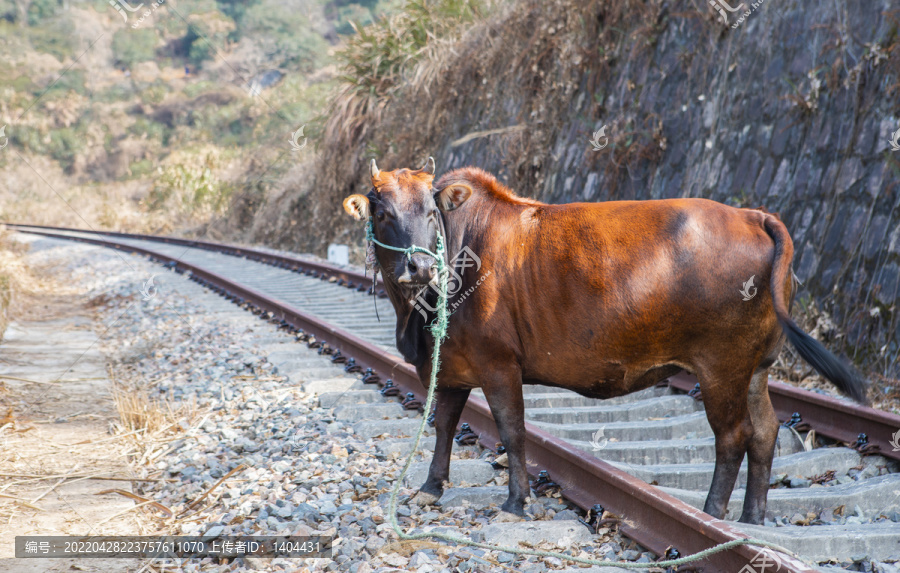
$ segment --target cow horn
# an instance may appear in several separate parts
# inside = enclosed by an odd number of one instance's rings
[[[377,161],[373,158],[370,163],[370,173],[372,178],[378,178],[380,174],[380,172],[377,166],[376,162]]]
[[[419,171],[423,171],[430,174],[434,175],[436,170],[435,161],[433,157],[429,156],[425,164]]]

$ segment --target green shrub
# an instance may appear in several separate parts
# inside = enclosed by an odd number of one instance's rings
[[[240,30],[243,19],[246,14],[247,10],[258,4],[260,0],[218,0],[219,10],[234,20],[238,26],[238,30]],[[240,31],[233,40],[239,40]]]
[[[333,99],[334,94],[339,86],[339,81],[335,79],[327,81],[308,84],[301,75],[289,75],[277,90],[278,101],[277,106],[283,113],[284,117],[305,121],[320,115],[328,108],[329,101]],[[318,118],[324,122],[324,117]]]
[[[346,6],[342,6],[337,9],[336,18],[335,29],[339,34],[346,35],[355,33],[354,24],[357,26],[369,26],[374,20],[372,13],[367,7],[355,3]]]
[[[159,105],[164,99],[167,94],[170,90],[168,85],[164,82],[160,80],[157,80],[151,85],[139,93],[139,97],[143,103],[154,105]]]
[[[324,38],[317,32],[307,16],[300,11],[281,4],[254,5],[247,10],[242,21],[242,34],[253,39],[261,45],[275,65],[296,67],[302,70],[310,71],[324,63],[328,45]]]
[[[194,110],[190,117],[190,125],[195,134],[200,135],[205,141],[215,141],[216,145],[222,148],[241,145],[245,143],[251,143],[253,127],[257,121],[245,116],[243,104],[238,103],[221,106],[207,106]]]
[[[19,12],[15,0],[0,0],[0,20],[6,20],[7,22],[14,23],[18,22],[19,18]]]
[[[14,129],[7,128],[6,134],[9,138],[11,144],[37,154],[45,154],[47,151],[43,143],[41,134],[37,129],[26,124],[16,124]]]
[[[149,140],[161,142],[164,146],[167,142],[168,134],[168,129],[162,124],[145,117],[138,117],[133,124],[127,128],[127,132],[137,137],[141,137],[146,136]]]
[[[76,41],[72,26],[60,19],[56,19],[39,26],[28,28],[27,36],[34,50],[51,54],[61,61],[74,56]]]
[[[6,130],[12,144],[39,155],[48,155],[59,162],[60,166],[67,170],[71,168],[78,153],[83,152],[86,138],[85,125],[77,124],[67,127],[49,130],[49,142],[46,137],[46,133],[25,124],[19,124],[12,130]]]
[[[78,152],[83,150],[83,144],[85,139],[85,135],[77,126],[58,129],[51,131],[48,149],[50,156],[57,160],[64,169],[69,170],[74,163],[75,158]]]
[[[220,90],[222,85],[217,82],[208,80],[199,80],[189,83],[184,87],[183,92],[187,97],[192,99],[200,95]]]
[[[134,29],[129,28],[117,30],[113,37],[112,48],[116,65],[131,68],[134,64],[154,59],[157,40],[156,31],[152,28],[144,28]]]
[[[105,103],[124,102],[131,101],[136,92],[130,83],[122,82],[118,82],[103,90],[93,92],[93,103]]]
[[[190,2],[185,4],[181,11],[184,16],[187,17],[191,15],[206,15],[212,12],[219,12],[219,2],[212,0],[193,0]]]
[[[232,190],[231,186],[217,179],[211,169],[214,160],[208,156],[200,165],[178,164],[158,169],[159,175],[149,195],[146,203],[148,208],[155,211],[166,210],[188,215],[218,213],[222,212],[227,206]]]
[[[143,159],[131,163],[129,168],[131,173],[131,178],[141,178],[152,173],[155,166],[154,160],[150,159]]]
[[[43,21],[52,18],[56,13],[60,5],[59,0],[32,0],[28,7],[27,16],[29,26],[37,26]]]
[[[187,57],[190,62],[196,66],[200,66],[204,60],[211,59],[215,52],[214,47],[210,45],[209,41],[195,32],[192,28],[187,35],[189,45]]]
[[[187,48],[186,55],[190,62],[196,66],[201,65],[203,61],[214,58],[217,51],[224,49],[227,43],[229,35],[236,27],[233,20],[216,9],[201,15],[195,14],[188,19],[190,23],[184,38],[184,44]]]
[[[380,19],[365,27],[354,26],[359,33],[350,37],[345,48],[337,53],[337,57],[345,72],[343,79],[358,92],[382,96],[400,83],[405,74],[417,64],[431,38],[445,36],[457,30],[483,12],[486,4],[481,0],[407,0],[396,15]]]
[[[39,91],[37,87],[33,82],[31,78],[24,74],[11,77],[10,76],[0,75],[0,88],[9,87],[15,92],[22,93],[37,91]]]
[[[42,100],[48,100],[53,98],[64,97],[71,91],[75,92],[82,95],[86,95],[86,71],[82,69],[77,69],[73,67],[62,73],[56,81],[48,86],[46,91]],[[44,90],[38,90],[37,95]]]

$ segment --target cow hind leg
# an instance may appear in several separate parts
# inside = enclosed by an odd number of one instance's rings
[[[748,408],[747,396],[750,376],[746,374],[738,374],[731,369],[725,373],[714,371],[699,376],[707,417],[714,433],[716,458],[712,482],[704,507],[704,512],[717,518],[724,519],[728,505],[739,471],[741,463],[746,453],[752,436],[753,428]]]
[[[416,495],[412,498],[412,502],[421,505],[428,505],[436,503],[440,498],[443,492],[443,483],[449,479],[449,466],[454,434],[461,415],[470,393],[469,389],[458,391],[436,391],[435,425],[436,435],[435,449],[429,469],[428,477]]]
[[[762,524],[765,517],[767,496],[775,445],[777,440],[779,424],[770,400],[768,389],[768,368],[760,368],[753,376],[749,389],[748,404],[753,426],[753,432],[748,449],[748,472],[747,485],[742,514],[739,521],[754,524]]]

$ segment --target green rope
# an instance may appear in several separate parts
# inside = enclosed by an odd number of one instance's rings
[[[366,240],[387,249],[402,253],[408,257],[412,254],[418,252],[424,253],[436,259],[439,275],[445,269],[444,254],[444,241],[440,232],[437,233],[436,254],[425,248],[414,245],[404,249],[385,244],[375,239],[374,234],[371,216],[367,221],[366,230]],[[446,287],[446,280],[443,280],[443,286]],[[446,302],[446,295],[442,298]]]
[[[774,543],[750,538],[732,540],[682,558],[650,563],[637,563],[583,558],[557,552],[527,549],[476,542],[459,536],[437,532],[407,533],[401,529],[397,519],[397,505],[400,486],[411,465],[426,427],[426,417],[422,415],[422,422],[416,434],[413,446],[401,472],[394,485],[389,502],[389,517],[392,528],[401,540],[418,540],[432,538],[462,545],[515,554],[557,558],[587,565],[614,566],[631,569],[646,569],[660,567],[674,567],[699,560],[740,545],[748,545],[773,549],[805,562],[802,558],[785,548]],[[374,237],[372,219],[368,218],[366,229],[366,239],[384,248],[409,255],[420,251],[435,258],[440,284],[437,317],[429,327],[434,339],[429,386],[424,411],[429,412],[432,406],[440,364],[440,347],[447,335],[449,317],[447,307],[447,286],[449,274],[444,272],[446,265],[444,258],[445,249],[443,236],[437,232],[436,252],[414,245],[404,249],[382,243]]]

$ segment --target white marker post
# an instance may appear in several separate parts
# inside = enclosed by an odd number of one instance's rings
[[[349,264],[349,248],[347,245],[337,244],[329,244],[327,254],[327,258],[329,262],[337,265],[341,265],[345,266]]]

